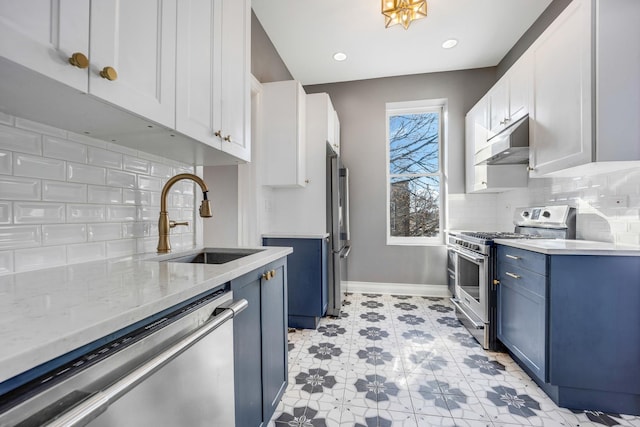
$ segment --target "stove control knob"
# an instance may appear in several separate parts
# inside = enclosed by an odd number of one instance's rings
[[[543,217],[548,218],[551,216],[550,212],[548,211],[544,211],[542,214]]]

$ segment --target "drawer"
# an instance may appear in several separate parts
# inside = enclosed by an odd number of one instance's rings
[[[523,292],[529,292],[542,297],[546,295],[545,291],[546,287],[546,276],[536,273],[511,263],[498,261],[497,270],[497,277],[500,282],[500,286],[507,284]]]
[[[509,264],[529,270],[542,275],[546,275],[546,255],[513,247],[502,245],[497,245],[497,259],[498,263],[504,263]]]

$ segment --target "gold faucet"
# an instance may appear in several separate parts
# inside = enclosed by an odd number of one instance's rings
[[[159,239],[157,249],[157,253],[167,253],[171,251],[169,236],[170,229],[178,225],[183,225],[187,226],[188,222],[182,222],[170,221],[167,209],[167,198],[169,190],[177,181],[189,179],[195,182],[201,187],[203,194],[203,200],[199,209],[199,213],[201,217],[206,218],[212,217],[210,202],[207,197],[208,189],[206,184],[201,178],[196,175],[188,173],[183,173],[171,177],[164,186],[161,195],[161,209],[158,223]]]

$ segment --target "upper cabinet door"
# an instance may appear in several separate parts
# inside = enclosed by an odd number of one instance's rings
[[[250,119],[251,109],[250,68],[250,0],[222,0],[222,33],[221,108],[222,150],[242,160],[249,161],[251,154]]]
[[[172,128],[175,124],[176,16],[176,0],[100,0],[91,2],[91,33],[90,38],[91,66],[89,84],[89,92],[94,95],[120,107]]]
[[[509,78],[508,120],[507,125],[513,123],[528,113],[530,102],[530,97],[533,66],[528,52],[525,52],[522,56],[512,67],[508,72]]]
[[[208,0],[179,0],[178,9],[176,84],[176,130],[214,147],[220,150],[222,141],[221,112],[219,107],[221,102],[221,84],[220,80],[221,70],[221,2]]]
[[[89,58],[89,0],[32,0],[27,6],[24,0],[1,0],[0,5],[0,56],[68,85],[83,92],[87,92],[87,69],[75,67],[69,63],[69,58],[75,53],[79,53]]]
[[[509,117],[508,106],[509,87],[508,84],[508,76],[505,75],[488,93],[489,117],[489,123],[490,136],[496,134],[506,126]]]
[[[592,98],[591,1],[576,0],[569,5],[532,46],[533,71],[531,139],[530,145],[531,177],[536,177],[578,165],[589,163],[592,159]]]

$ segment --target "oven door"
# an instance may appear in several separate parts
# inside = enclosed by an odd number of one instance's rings
[[[476,328],[482,328],[488,321],[488,256],[470,251],[465,249],[456,247],[451,249],[456,255],[456,302],[462,312],[474,323]]]

